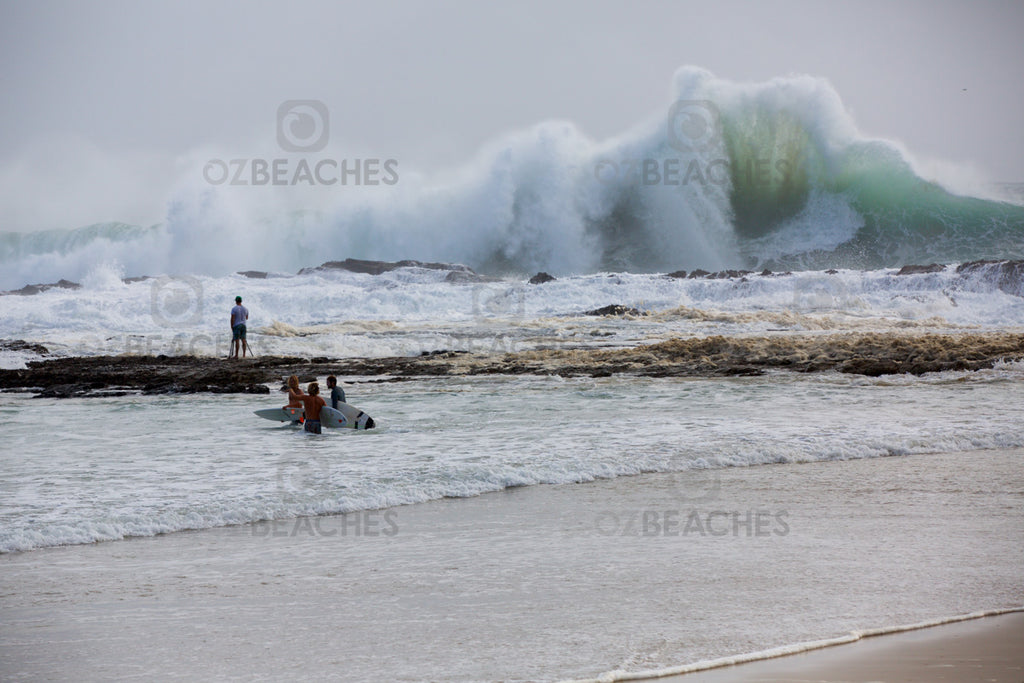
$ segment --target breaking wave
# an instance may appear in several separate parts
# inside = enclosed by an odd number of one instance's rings
[[[287,272],[325,260],[349,257],[392,260],[410,258],[464,263],[484,272],[578,274],[604,271],[661,272],[683,268],[870,269],[919,263],[1024,258],[1024,207],[1016,202],[969,196],[916,172],[913,158],[897,144],[860,135],[837,93],[827,81],[805,76],[778,78],[755,84],[730,83],[688,66],[675,75],[669,106],[615,138],[595,142],[569,122],[546,122],[492,141],[470,162],[442,182],[400,167],[393,187],[346,187],[315,210],[276,199],[281,193],[298,188],[212,186],[201,182],[200,168],[169,199],[164,222],[151,228],[109,223],[62,231],[0,233],[1,287],[83,277],[98,264],[116,264],[127,276],[166,273],[221,275],[249,267]]]

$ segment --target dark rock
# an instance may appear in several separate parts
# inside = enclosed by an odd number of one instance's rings
[[[298,274],[302,275],[325,270],[345,270],[351,272],[378,275],[401,268],[419,268],[470,273],[475,273],[471,268],[461,264],[430,263],[411,260],[405,260],[393,262],[376,261],[350,258],[343,261],[334,261],[326,262],[319,266],[300,270]]]
[[[24,370],[0,370],[0,389],[37,392],[44,397],[92,397],[126,392],[163,393],[269,393],[266,383],[278,384],[283,376],[296,375],[309,380],[329,374],[368,377],[373,375],[406,378],[454,376],[541,374],[574,377],[620,375],[659,377],[710,377],[756,375],[765,371],[812,372],[836,371],[873,376],[904,373],[919,374],[948,370],[971,371],[1024,359],[1024,334],[1005,332],[938,334],[868,332],[831,335],[744,337],[684,337],[628,348],[599,348],[564,345],[518,353],[471,353],[442,350],[414,357],[319,359],[265,356],[234,361],[186,356],[137,356],[77,357],[30,361]],[[594,312],[621,314],[630,309],[614,306]]]
[[[153,279],[151,276],[132,276],[134,277],[122,278],[122,282],[126,284],[131,284],[148,280]]]
[[[304,359],[269,357],[256,360],[228,361],[221,359],[186,356],[103,356],[61,358],[29,362],[24,370],[0,370],[0,389],[33,389],[41,397],[63,398],[106,395],[111,390],[152,394],[209,392],[218,393],[269,393],[265,383],[279,379],[282,374],[297,374],[301,366],[303,374],[310,374],[309,362]],[[335,367],[313,369],[315,374],[331,374]]]
[[[585,312],[579,315],[588,316],[622,316],[626,315],[637,316],[644,316],[648,314],[635,308],[622,305],[608,305],[603,307]]]
[[[534,285],[543,284],[547,282],[555,281],[557,279],[555,277],[545,272],[541,271],[529,279],[528,283]]]
[[[451,283],[471,283],[492,282],[497,279],[478,274],[472,271],[467,271],[455,270],[447,273],[445,277],[445,281]]]
[[[26,285],[20,289],[7,291],[1,293],[7,295],[35,295],[53,288],[70,289],[79,289],[81,284],[62,279],[56,283],[44,284],[30,284]]]
[[[725,270],[712,273],[705,276],[708,279],[730,279],[741,278],[752,273],[752,271],[740,270]]]
[[[724,376],[761,376],[765,374],[764,371],[756,367],[739,365],[725,368],[721,374]]]
[[[873,377],[890,374],[898,374],[904,372],[899,361],[888,358],[855,358],[842,363],[838,368],[839,372],[850,374],[858,374]]]
[[[829,269],[825,271],[826,274],[833,275],[838,274],[839,271],[835,269]]]
[[[28,352],[40,355],[49,355],[49,351],[44,345],[29,343],[22,340],[0,340],[0,350],[4,350],[20,352]]]
[[[696,269],[688,275],[688,279],[694,279],[698,278],[705,277],[711,274],[710,272],[702,269]]]
[[[927,273],[942,272],[947,267],[941,264],[933,263],[928,265],[904,265],[897,273],[897,275],[922,274]]]
[[[987,280],[1001,291],[1016,296],[1024,296],[1024,260],[1006,260],[1002,261],[988,260],[980,260],[961,264],[956,268],[956,273],[965,277]]]
[[[236,273],[248,278],[255,279],[265,279],[268,277],[268,273],[263,271],[255,271],[251,270],[247,271],[240,271]]]
[[[678,279],[685,279],[687,276],[687,271],[683,270],[678,270],[667,274],[667,277]]]
[[[69,398],[85,396],[89,394],[92,388],[89,384],[60,384],[44,388],[33,398]]]

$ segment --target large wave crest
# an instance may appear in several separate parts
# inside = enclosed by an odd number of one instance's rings
[[[763,268],[814,269],[841,267],[867,269],[922,262],[1024,257],[1024,209],[1019,204],[963,195],[915,171],[913,158],[897,144],[861,135],[829,82],[803,75],[747,85],[718,79],[704,70],[687,66],[676,73],[667,107],[613,139],[593,141],[570,122],[548,122],[495,139],[459,170],[434,176],[403,168],[394,186],[369,188],[350,187],[312,208],[280,199],[289,188],[237,188],[197,182],[198,172],[181,184],[167,204],[165,222],[147,229],[116,223],[37,233],[0,233],[0,262],[4,264],[3,286],[83,277],[98,264],[115,264],[127,275],[191,272],[219,276],[239,269],[294,270],[313,263],[350,257],[393,260],[406,258],[463,263],[489,273],[530,273],[542,270],[560,274],[606,271],[656,272],[679,269]]]

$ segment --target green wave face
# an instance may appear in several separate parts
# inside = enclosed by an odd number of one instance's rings
[[[50,254],[67,255],[99,241],[126,242],[140,238],[155,232],[159,226],[143,227],[117,222],[95,224],[73,229],[56,229],[31,232],[0,232],[0,263],[11,262],[30,256]]]
[[[804,211],[812,194],[830,195],[848,203],[863,219],[863,225],[851,239],[830,250],[803,249],[799,243],[792,244],[788,255],[755,260],[757,265],[780,268],[877,268],[927,262],[960,262],[979,259],[1024,259],[1024,207],[1012,203],[953,194],[938,184],[920,177],[896,147],[883,141],[855,140],[839,150],[826,149],[794,113],[754,107],[723,114],[722,124],[725,147],[728,152],[732,184],[730,203],[736,235],[741,241],[761,239],[784,226]]]
[[[797,117],[785,112],[775,113],[759,107],[749,111],[723,117],[722,124],[725,147],[728,154],[732,189],[730,200],[736,234],[742,237],[758,237],[786,219],[796,215],[805,206],[814,177],[820,170],[821,162],[819,152],[814,149],[811,138]]]

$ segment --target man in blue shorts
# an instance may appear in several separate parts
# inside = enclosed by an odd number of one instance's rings
[[[246,323],[248,319],[248,310],[242,304],[242,297],[236,296],[235,300],[236,304],[231,311],[231,320],[230,322],[232,331],[233,351],[228,357],[230,359],[238,359],[239,347],[241,344],[242,350],[242,357],[244,358],[249,349],[246,338]]]

